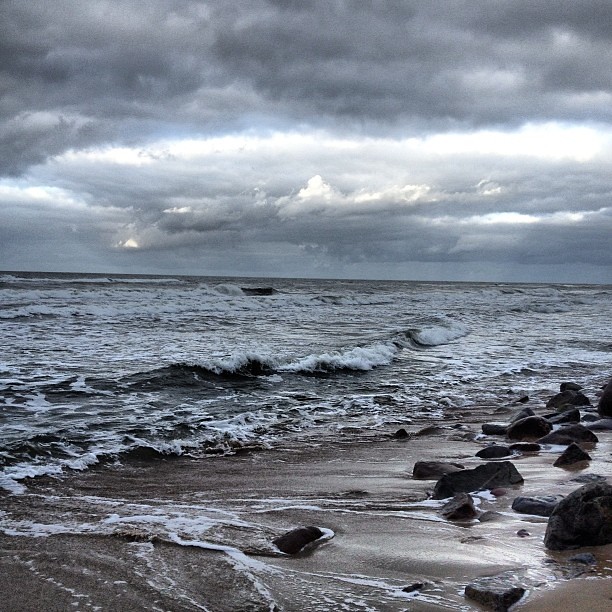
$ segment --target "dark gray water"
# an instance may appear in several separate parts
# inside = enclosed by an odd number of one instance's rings
[[[0,465],[0,485],[14,492],[22,491],[28,477],[86,469],[99,461],[166,454],[207,455],[232,452],[244,448],[306,443],[315,438],[319,444],[346,427],[363,436],[423,413],[436,421],[446,410],[507,401],[519,394],[551,395],[562,381],[575,379],[596,389],[612,372],[612,343],[609,338],[612,287],[592,286],[243,279],[6,273],[0,275]]]

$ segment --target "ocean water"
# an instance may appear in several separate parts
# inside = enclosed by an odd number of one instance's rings
[[[523,395],[548,398],[564,380],[577,380],[593,392],[612,374],[612,340],[609,334],[612,286],[437,283],[64,274],[0,273],[0,486],[13,493],[25,492],[29,479],[43,474],[68,475],[102,462],[170,455],[187,455],[207,460],[210,456],[256,448],[325,444],[348,430],[354,438],[365,439],[418,417],[437,422],[460,410],[508,403]]]

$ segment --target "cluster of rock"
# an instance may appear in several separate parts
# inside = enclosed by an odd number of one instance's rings
[[[586,467],[591,458],[584,447],[591,448],[599,441],[593,430],[612,429],[612,380],[604,389],[597,408],[598,415],[581,415],[580,407],[591,407],[590,401],[575,383],[563,383],[559,392],[548,401],[546,409],[555,411],[538,416],[531,408],[523,408],[509,424],[487,423],[482,426],[483,434],[490,436],[505,436],[506,443],[489,445],[475,454],[480,458],[495,460],[467,470],[461,464],[438,462],[416,462],[412,478],[437,480],[432,495],[434,499],[452,498],[441,508],[441,515],[448,520],[459,521],[479,519],[486,520],[485,516],[479,514],[470,493],[487,490],[496,495],[501,488],[521,484],[524,480],[513,463],[507,460],[497,461],[520,453],[537,452],[545,445],[566,447],[552,465],[556,467]],[[547,549],[562,550],[612,543],[612,488],[603,477],[589,475],[594,479],[565,497],[561,495],[519,496],[513,500],[512,509],[517,512],[549,517],[544,542]],[[516,584],[516,578],[501,575],[478,580],[466,587],[464,595],[491,609],[506,610],[523,596],[526,587]]]
[[[494,460],[469,470],[459,463],[432,461],[417,461],[413,469],[413,479],[436,480],[432,499],[450,499],[439,510],[445,519],[453,521],[487,520],[487,513],[480,514],[470,493],[488,490],[494,495],[504,495],[507,487],[519,485],[525,481],[513,463],[503,459],[519,453],[537,452],[545,445],[558,445],[567,447],[553,463],[555,467],[587,465],[591,458],[583,447],[592,447],[599,441],[593,430],[612,429],[612,380],[604,389],[597,408],[598,415],[589,419],[581,417],[580,408],[592,405],[577,384],[563,383],[559,392],[548,401],[546,409],[555,411],[540,416],[528,407],[522,409],[509,424],[485,423],[481,429],[486,436],[505,436],[506,444],[492,444],[475,453],[479,458]],[[589,474],[585,485],[567,495],[517,496],[512,503],[513,511],[549,518],[543,544],[550,550],[564,550],[612,543],[612,488],[603,477]],[[526,591],[525,586],[516,584],[515,574],[503,574],[476,580],[465,587],[465,596],[488,608],[503,612],[522,598]],[[273,543],[284,554],[295,555],[316,545],[324,539],[324,532],[316,526],[295,529],[275,539]],[[591,554],[576,555],[577,563],[593,563],[584,559]],[[424,584],[417,583],[403,590],[409,592],[421,589]],[[412,437],[404,430],[399,430],[395,438]],[[411,435],[425,435],[437,428],[433,427]],[[516,535],[529,536],[528,532],[521,530]],[[520,402],[525,403],[529,398],[521,398]]]

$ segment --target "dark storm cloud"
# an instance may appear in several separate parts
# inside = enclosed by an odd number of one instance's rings
[[[253,274],[410,277],[413,269],[428,277],[470,277],[471,271],[529,279],[554,266],[559,279],[569,269],[576,279],[612,280],[611,220],[612,106],[612,6],[608,1],[480,0],[430,1],[255,0],[248,2],[177,0],[111,0],[32,2],[0,1],[0,176],[0,260],[13,267],[71,269],[70,261],[101,271],[108,269]],[[193,263],[207,261],[206,271]]]
[[[329,126],[341,120],[347,129],[403,131],[445,127],[515,124],[529,120],[609,120],[612,113],[612,10],[607,2],[594,1],[419,2],[352,2],[328,0],[317,2],[200,2],[183,0],[84,2],[61,0],[52,3],[4,1],[0,9],[1,120],[11,125],[2,129],[0,150],[5,172],[14,173],[61,150],[107,140],[137,142],[164,133],[225,131],[258,125],[278,126],[294,123]],[[51,113],[56,122],[38,137],[26,117],[42,112]]]

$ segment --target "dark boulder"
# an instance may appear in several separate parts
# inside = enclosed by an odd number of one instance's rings
[[[562,445],[568,445],[573,442],[594,443],[598,442],[598,438],[591,430],[580,424],[571,425],[565,426],[544,436],[537,441],[541,444]]]
[[[535,412],[530,408],[529,407],[525,407],[515,415],[516,416],[512,419],[511,423],[514,423],[524,418],[526,418],[530,416],[535,416]]]
[[[457,463],[453,463],[436,461],[417,461],[413,468],[413,479],[430,480],[436,480],[446,474],[460,471],[464,469],[463,465]]]
[[[572,382],[564,382],[560,384],[560,391],[563,392],[567,390],[574,391],[581,391],[583,387],[580,385],[576,383]]]
[[[575,443],[571,443],[552,465],[556,467],[562,467],[577,464],[575,463],[590,461],[592,458]]]
[[[302,550],[305,546],[321,538],[324,534],[320,529],[314,526],[301,527],[288,532],[272,541],[281,552],[291,555],[295,554]]]
[[[516,440],[537,439],[547,434],[552,430],[552,426],[547,420],[542,417],[536,416],[530,416],[513,423],[509,427],[507,431],[508,438]]]
[[[514,451],[525,452],[537,452],[541,450],[541,446],[539,444],[532,442],[520,442],[518,443],[514,443],[509,446],[510,450]]]
[[[553,550],[560,550],[571,549],[589,546],[598,546],[612,543],[612,485],[605,483],[592,483],[584,486],[571,493],[557,505],[549,519],[545,536],[544,543],[547,548]]]
[[[562,412],[557,412],[545,415],[544,416],[550,423],[554,425],[566,423],[579,423],[581,418],[580,410],[577,408],[572,408]]]
[[[601,431],[612,430],[612,418],[603,418],[590,422],[585,426],[592,431]]]
[[[408,432],[403,428],[398,429],[393,435],[394,438],[398,439],[402,439],[409,438],[410,436]]]
[[[447,474],[441,477],[436,484],[433,493],[433,499],[442,499],[453,496],[460,492],[470,492],[523,483],[523,478],[512,463],[508,461],[502,461],[483,464],[473,469],[460,471]]]
[[[547,408],[552,408],[560,411],[564,411],[574,406],[586,406],[591,405],[590,400],[585,395],[578,391],[568,389],[557,394],[550,398],[546,405]]]
[[[476,457],[477,456],[484,459],[494,459],[499,458],[506,457],[512,454],[512,452],[507,446],[497,445],[492,445],[482,449],[476,453]]]
[[[448,520],[455,521],[470,520],[475,518],[478,516],[478,512],[474,505],[473,498],[467,493],[463,492],[456,495],[440,509],[442,516]]]
[[[576,477],[571,479],[573,482],[577,482],[583,484],[598,482],[604,482],[608,479],[604,476],[592,473],[588,473],[586,474],[582,474]]]
[[[549,517],[558,503],[563,499],[563,495],[546,495],[542,496],[525,497],[521,496],[515,498],[512,504],[512,508],[515,512],[540,516]]]
[[[507,430],[507,426],[499,424],[491,423],[485,423],[481,425],[482,431],[485,435],[506,435]]]
[[[466,586],[465,591],[465,596],[477,602],[483,606],[496,612],[505,612],[522,598],[527,590],[521,586],[517,586],[513,577],[499,576],[491,577],[481,578]]]
[[[599,400],[598,405],[598,412],[600,416],[605,417],[612,417],[612,381],[610,381],[604,388],[603,392]]]
[[[574,555],[567,560],[571,563],[576,563],[586,565],[596,565],[597,561],[596,557],[591,553],[579,553]]]

